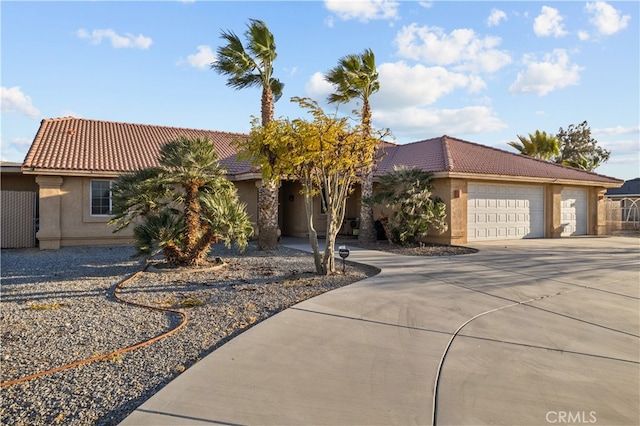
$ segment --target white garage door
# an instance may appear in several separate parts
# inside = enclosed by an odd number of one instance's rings
[[[564,188],[561,193],[561,225],[564,229],[560,236],[583,235],[587,235],[587,190],[583,188]]]
[[[544,192],[542,187],[538,186],[484,184],[470,184],[468,186],[467,226],[468,232],[468,241],[533,238],[544,238]]]

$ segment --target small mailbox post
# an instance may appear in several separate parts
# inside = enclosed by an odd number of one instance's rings
[[[343,273],[345,273],[345,260],[349,255],[350,253],[349,248],[348,250],[346,246],[339,246],[339,250],[338,252],[343,261]]]

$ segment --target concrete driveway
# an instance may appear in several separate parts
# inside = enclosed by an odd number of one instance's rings
[[[631,237],[581,238],[506,241],[477,244],[478,254],[439,258],[406,257],[373,251],[352,249],[349,259],[381,267],[380,275],[303,302],[252,328],[197,363],[136,410],[123,425],[218,424],[299,425],[430,425],[453,425],[640,424],[640,239]],[[289,240],[286,245],[305,247],[306,243]]]

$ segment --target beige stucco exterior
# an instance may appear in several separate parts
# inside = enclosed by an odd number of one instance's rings
[[[504,184],[541,185],[544,191],[545,231],[545,238],[559,238],[563,230],[561,223],[561,195],[563,189],[578,187],[587,189],[587,235],[605,235],[607,231],[606,214],[604,203],[604,194],[607,188],[582,185],[575,183],[562,184],[520,181],[487,180],[452,178],[437,178],[432,181],[434,186],[433,195],[441,198],[447,204],[447,220],[448,230],[441,234],[430,234],[426,241],[437,243],[458,245],[467,243],[467,204],[468,196],[467,187],[470,182],[479,182],[493,184]]]
[[[40,229],[37,235],[41,249],[55,249],[66,246],[120,245],[132,243],[132,229],[127,229],[113,234],[113,227],[108,224],[109,216],[95,216],[90,214],[90,180],[114,179],[114,176],[81,176],[39,175],[35,178],[39,191]],[[442,244],[463,245],[467,243],[467,189],[470,182],[505,184],[541,185],[544,190],[545,238],[558,238],[562,232],[561,219],[561,194],[563,189],[569,187],[587,188],[587,231],[589,235],[604,235],[607,231],[604,203],[604,187],[582,185],[578,182],[556,183],[499,179],[476,179],[466,176],[436,176],[433,181],[433,195],[443,200],[447,206],[447,230],[441,234],[431,233],[425,241]],[[280,187],[280,225],[283,236],[308,237],[304,199],[299,182],[285,180]],[[261,181],[254,179],[234,181],[241,201],[245,203],[251,219],[255,225],[257,215],[257,187]],[[350,223],[359,216],[360,193],[357,187],[349,196],[345,217],[345,225],[341,231],[342,235],[354,235]],[[319,235],[324,237],[326,230],[326,216],[321,210],[320,200],[317,196],[314,201],[314,225]],[[384,213],[378,208],[374,208],[374,218],[378,219]]]
[[[114,233],[114,227],[108,224],[110,216],[91,214],[90,187],[92,180],[111,180],[114,176],[78,176],[38,175],[35,180],[38,185],[39,193],[39,230],[36,235],[41,249],[56,249],[67,246],[100,246],[125,245],[133,243],[133,231],[130,227]],[[247,205],[247,211],[254,223],[257,216],[257,193],[254,181],[233,182],[237,187],[240,200]]]

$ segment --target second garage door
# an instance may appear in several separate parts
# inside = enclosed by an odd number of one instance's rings
[[[511,239],[534,238],[544,238],[544,192],[542,187],[538,186],[486,184],[469,183],[468,187],[467,218],[468,241]]]
[[[564,188],[561,193],[561,224],[563,228],[562,236],[583,235],[587,235],[587,191],[583,188]]]

